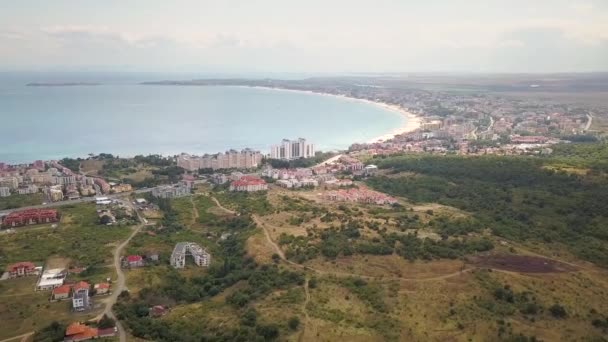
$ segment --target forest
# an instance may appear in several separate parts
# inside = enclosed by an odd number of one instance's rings
[[[607,145],[603,143],[588,144],[573,144],[556,147],[552,157],[502,156],[480,156],[476,157],[419,155],[408,155],[374,159],[370,161],[391,174],[368,179],[368,184],[379,191],[407,198],[415,202],[434,202],[454,207],[468,212],[484,227],[490,228],[494,235],[519,242],[533,240],[545,243],[554,243],[564,245],[577,256],[603,266],[608,266],[608,181],[606,175]]]

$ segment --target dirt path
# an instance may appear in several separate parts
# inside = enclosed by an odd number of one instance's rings
[[[20,341],[27,341],[28,338],[36,332],[34,332],[32,331],[21,335],[1,340],[0,341],[1,342],[7,342],[12,341],[18,339],[20,339]]]
[[[302,331],[298,339],[299,342],[303,341],[307,330],[308,329],[312,328],[313,335],[315,335],[316,334],[316,330],[310,318],[309,314],[307,310],[307,306],[310,301],[309,283],[309,279],[307,276],[304,284],[305,296],[306,296],[305,301],[302,306],[302,310],[305,316],[305,320]]]
[[[199,214],[194,201],[194,196],[190,196],[190,200],[192,205],[192,214],[193,212],[192,226],[194,226],[197,222],[199,218]]]
[[[227,208],[223,207],[221,204],[215,197],[211,196],[210,197],[216,204],[219,208],[230,214],[236,214],[236,212]]]
[[[463,274],[477,269],[477,267],[467,268],[448,274],[425,278],[409,278],[389,276],[381,277],[383,276],[370,276],[346,272],[322,270],[299,264],[290,260],[285,257],[284,253],[275,241],[271,237],[266,224],[256,215],[252,215],[252,217],[257,226],[261,227],[265,234],[267,241],[273,248],[276,254],[278,254],[282,261],[294,267],[314,272],[323,275],[334,275],[340,277],[355,277],[372,280],[383,281],[381,280],[390,281],[398,281],[419,282],[443,280],[459,276]]]
[[[114,250],[114,265],[117,275],[117,279],[111,295],[106,299],[106,306],[103,312],[97,318],[101,318],[104,314],[116,321],[116,326],[118,330],[120,342],[126,342],[126,333],[120,321],[116,319],[116,317],[112,311],[112,307],[116,302],[118,297],[123,290],[125,290],[126,279],[120,265],[121,255],[124,249],[130,241],[144,226],[143,222],[145,222],[139,215],[135,208],[132,209],[136,212],[141,223],[141,224],[136,227],[126,240],[125,240]]]

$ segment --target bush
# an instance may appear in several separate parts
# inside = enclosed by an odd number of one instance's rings
[[[289,319],[288,324],[289,328],[292,330],[297,330],[298,326],[299,326],[300,322],[299,318],[295,316],[293,316]]]
[[[559,319],[564,318],[567,316],[567,313],[564,307],[558,304],[553,304],[549,309],[550,312],[553,316],[554,317]]]

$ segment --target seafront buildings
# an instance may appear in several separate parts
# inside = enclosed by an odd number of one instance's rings
[[[200,169],[211,169],[215,170],[220,169],[228,169],[232,168],[239,169],[247,169],[256,168],[262,163],[262,154],[258,151],[250,149],[245,149],[241,151],[231,150],[224,153],[220,153],[211,155],[196,156],[187,154],[182,154],[177,157],[177,165],[189,171],[197,171]]]
[[[292,140],[284,139],[280,144],[271,146],[270,157],[273,159],[290,160],[302,158],[310,158],[315,156],[314,144],[308,143],[306,139],[302,138],[297,139],[299,140]]]

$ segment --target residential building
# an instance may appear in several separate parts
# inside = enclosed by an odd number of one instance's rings
[[[184,268],[186,263],[186,256],[190,254],[193,258],[196,265],[204,267],[209,266],[211,259],[211,255],[204,249],[197,244],[192,242],[181,242],[176,244],[172,253],[170,261],[171,265],[175,268]]]
[[[229,190],[232,191],[242,191],[246,192],[263,191],[268,189],[268,186],[265,181],[259,178],[252,176],[244,176],[239,179],[231,182]]]
[[[64,196],[63,192],[62,187],[61,185],[55,185],[57,186],[52,186],[46,189],[46,192],[45,190],[47,196],[51,202],[55,202],[63,200]]]
[[[70,298],[71,286],[69,285],[62,285],[58,287],[57,287],[52,290],[52,293],[51,300],[57,301],[60,300],[64,300]]]
[[[129,184],[117,184],[111,188],[111,191],[115,193],[129,192],[132,191],[132,186]]]
[[[270,154],[272,159],[290,160],[302,158],[309,158],[314,157],[315,153],[314,144],[308,143],[306,139],[302,138],[297,139],[299,140],[293,140],[283,139],[281,143],[277,145],[272,145]]]
[[[94,184],[98,186],[99,186],[100,189],[102,193],[106,194],[110,192],[111,188],[111,187],[104,179],[100,178],[94,178]]]
[[[1,187],[0,188],[0,197],[7,197],[11,195],[10,188],[8,187],[3,187],[5,186]]]
[[[34,184],[29,184],[29,185],[17,188],[17,193],[21,195],[34,194],[39,192],[39,187]]]
[[[96,290],[96,294],[99,295],[101,295],[108,294],[110,290],[110,284],[108,283],[99,283],[94,285],[94,289]]]
[[[152,191],[152,195],[156,197],[163,198],[177,198],[191,195],[191,182],[182,182],[173,185],[161,186],[156,187]]]
[[[149,309],[149,315],[152,317],[158,317],[162,316],[166,314],[167,310],[164,306],[160,305],[157,305],[150,308]]]
[[[38,271],[35,266],[32,262],[20,262],[8,266],[7,271],[9,274],[9,278],[14,278],[28,276],[37,275]]]
[[[227,182],[228,181],[228,177],[224,174],[221,174],[217,173],[212,175],[211,175],[210,179],[212,183],[217,184],[223,184]]]
[[[15,189],[18,187],[19,183],[19,178],[14,176],[10,176],[8,177],[0,177],[0,186],[5,187],[7,187],[11,189]]]
[[[56,222],[60,219],[59,218],[57,211],[53,209],[26,209],[28,210],[16,211],[11,213],[4,217],[2,224],[2,226],[7,227],[14,227],[37,224]]]
[[[126,262],[126,265],[131,268],[142,267],[144,266],[144,262],[142,256],[138,255],[130,255],[125,258]]]
[[[197,156],[186,154],[182,154],[177,157],[177,165],[189,171],[197,171],[200,169],[214,169],[212,170],[233,168],[240,169],[247,169],[256,168],[261,164],[262,158],[262,154],[258,151],[250,149],[246,149],[239,151],[233,149],[223,153],[219,153],[211,155]]]
[[[70,324],[67,328],[65,333],[64,342],[75,342],[84,341],[95,338],[99,337],[99,330],[102,329],[92,328],[78,322]]]
[[[48,269],[43,272],[37,284],[36,289],[40,291],[51,290],[58,287],[63,285],[65,278],[67,275],[67,270],[60,268],[54,269]]]
[[[90,286],[87,282],[81,281],[73,286],[72,305],[73,311],[82,311],[86,310],[90,307],[89,292]]]

